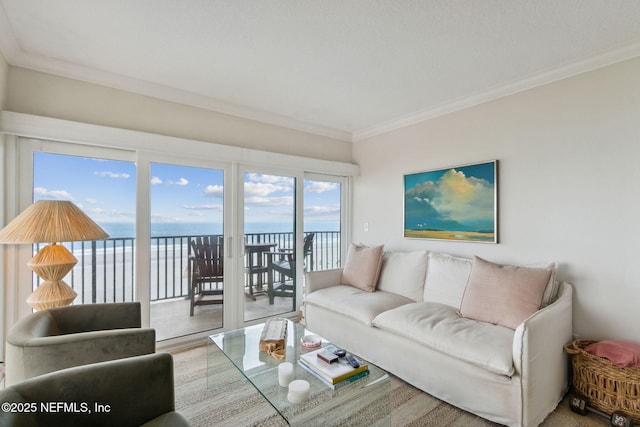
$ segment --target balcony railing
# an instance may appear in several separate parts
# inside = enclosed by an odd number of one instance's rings
[[[131,301],[135,300],[134,279],[135,275],[134,260],[134,238],[110,238],[105,240],[68,243],[68,247],[78,260],[77,264],[64,280],[78,293],[77,304]],[[151,301],[155,301],[189,297],[189,257],[192,251],[190,242],[198,236],[189,236],[163,236],[151,238],[150,252],[150,285]],[[315,231],[312,247],[313,256],[306,261],[312,264],[305,267],[309,270],[318,270],[338,268],[341,263],[340,231]],[[270,242],[277,244],[277,249],[294,248],[294,233],[255,233],[246,235],[246,243]],[[39,281],[38,277],[34,275],[34,280]]]

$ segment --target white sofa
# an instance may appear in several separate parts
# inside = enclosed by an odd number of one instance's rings
[[[512,329],[508,327],[462,317],[460,309],[467,284],[474,264],[472,260],[426,251],[384,253],[376,291],[368,292],[342,283],[343,269],[307,272],[302,320],[308,329],[345,348],[432,395],[463,409],[495,422],[512,426],[537,426],[557,405],[568,388],[568,362],[562,346],[572,340],[572,286],[555,280],[555,268],[545,289],[541,308]]]

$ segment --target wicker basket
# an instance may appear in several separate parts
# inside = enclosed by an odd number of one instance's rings
[[[565,351],[572,355],[573,375],[573,385],[576,391],[582,394],[587,400],[590,406],[608,414],[618,411],[622,411],[633,417],[635,423],[640,423],[640,368],[630,367],[621,368],[614,365],[607,359],[590,354],[583,349],[589,345],[596,342],[591,340],[577,340],[564,346]]]

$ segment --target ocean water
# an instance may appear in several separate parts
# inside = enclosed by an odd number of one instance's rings
[[[222,234],[222,223],[151,223],[151,237],[180,236]],[[264,233],[272,233],[293,232],[291,223],[275,222],[266,222],[262,223],[245,223],[245,234]],[[111,238],[131,238],[135,237],[135,225],[132,223],[103,223],[99,225],[108,233]],[[313,222],[305,222],[304,232],[340,231],[340,226],[339,222],[329,221],[317,221]]]

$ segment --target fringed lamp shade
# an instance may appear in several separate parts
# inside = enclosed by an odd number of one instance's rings
[[[77,259],[63,246],[56,242],[66,242],[103,239],[108,237],[107,233],[87,216],[84,212],[72,203],[68,201],[40,200],[29,207],[0,231],[0,243],[42,243],[51,242],[52,244],[41,249],[28,263],[35,273],[44,280],[40,285],[29,297],[26,301],[37,310],[71,304],[78,294],[61,279],[77,264]]]

